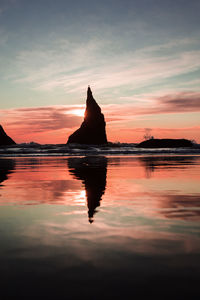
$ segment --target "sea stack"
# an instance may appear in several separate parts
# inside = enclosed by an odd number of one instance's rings
[[[2,126],[0,124],[0,146],[12,145],[16,144],[5,132]]]
[[[98,145],[107,143],[106,131],[105,128],[106,124],[104,119],[104,115],[101,113],[101,109],[93,97],[90,87],[88,87],[87,93],[86,108],[85,113],[84,120],[79,129],[75,131],[72,135],[69,136],[67,144],[71,143],[86,144],[94,144]]]
[[[178,148],[193,147],[194,145],[192,142],[192,141],[185,139],[150,139],[145,141],[144,141],[137,145],[137,147],[142,148]]]

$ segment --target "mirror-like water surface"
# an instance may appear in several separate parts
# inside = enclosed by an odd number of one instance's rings
[[[89,299],[123,299],[127,297],[131,299],[153,296],[160,299],[168,298],[175,299],[194,299],[199,295],[200,257],[200,156],[177,156],[103,157],[94,157],[2,158],[0,162],[0,250],[1,294],[12,297],[16,296],[26,299],[34,298],[41,299],[78,299],[85,296]]]

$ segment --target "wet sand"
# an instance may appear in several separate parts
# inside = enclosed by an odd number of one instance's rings
[[[90,299],[145,299],[150,296],[159,299],[196,299],[199,295],[198,283],[200,276],[200,157],[191,155],[151,156],[136,156],[48,157],[0,158],[0,238],[1,294],[8,297],[19,297],[23,299],[79,299],[83,297]]]

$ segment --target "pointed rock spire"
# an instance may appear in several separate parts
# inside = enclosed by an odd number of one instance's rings
[[[88,122],[89,121],[92,119],[96,118],[97,115],[98,117],[101,113],[101,110],[99,106],[96,102],[94,98],[93,97],[92,92],[90,88],[90,86],[88,86],[87,95],[86,105],[85,116],[84,121]]]
[[[93,97],[92,92],[90,88],[90,86],[88,86],[87,94],[86,107],[84,119],[83,123],[82,123],[80,128],[73,133],[69,138],[67,143],[91,144],[103,144],[107,143],[107,140],[105,128],[106,124],[104,119],[104,115],[101,113],[101,109]]]
[[[89,85],[88,84],[87,97],[88,98],[93,97],[91,89]]]
[[[2,126],[0,124],[0,146],[8,145],[12,145],[16,144],[5,132]]]

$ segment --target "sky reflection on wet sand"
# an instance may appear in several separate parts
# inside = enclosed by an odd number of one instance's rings
[[[42,277],[44,284],[36,289],[40,294],[63,296],[65,280],[71,282],[68,292],[68,300],[82,293],[86,295],[91,288],[90,281],[92,280],[93,299],[99,299],[104,295],[96,281],[102,280],[101,286],[107,296],[122,299],[133,287],[136,294],[140,293],[145,295],[145,288],[150,288],[149,293],[155,296],[156,290],[151,286],[159,282],[158,290],[168,289],[167,295],[173,292],[177,299],[186,295],[197,295],[197,287],[196,283],[199,275],[200,231],[200,189],[199,185],[200,173],[200,157],[188,156],[152,157],[82,157],[60,158],[30,158],[0,159],[0,221],[1,240],[0,261],[4,275],[3,282],[6,288],[11,279],[14,283],[14,288],[10,292],[13,296],[19,288],[17,277],[26,282],[28,287],[39,283]],[[46,290],[46,284],[54,281],[54,286]],[[75,291],[75,287],[80,287],[79,292]]]

